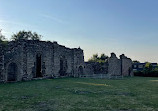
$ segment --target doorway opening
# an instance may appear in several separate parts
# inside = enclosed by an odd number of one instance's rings
[[[60,71],[59,69],[60,76],[66,76],[67,75],[66,71],[67,73],[67,67],[68,69],[67,65],[67,61],[65,57],[66,56],[62,56],[60,59]]]
[[[83,75],[83,67],[81,66],[79,66],[78,70],[78,74],[81,75]]]
[[[41,56],[42,55],[38,54],[36,56],[36,77],[42,77],[41,68]]]
[[[16,81],[17,77],[17,72],[18,68],[16,64],[14,63],[10,63],[8,67],[8,73],[7,80],[10,81]]]

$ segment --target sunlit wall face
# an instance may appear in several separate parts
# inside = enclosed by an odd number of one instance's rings
[[[0,0],[0,28],[2,29],[2,33],[9,39],[13,33],[15,33],[21,30],[31,30],[43,35],[43,40],[58,41],[59,44],[62,44],[68,47],[80,47],[84,50],[85,56],[85,60],[88,60],[93,54],[97,53],[99,54],[104,53],[108,55],[112,52],[115,52],[118,56],[123,53],[130,57],[134,60],[138,60],[142,62],[148,61],[153,62],[158,62],[158,50],[157,52],[158,44],[158,13],[157,15],[158,6],[157,8],[158,1],[154,0],[153,1],[145,0],[134,0],[130,1],[124,0],[85,0],[47,0],[43,1],[35,0],[12,0],[14,1],[6,0]]]

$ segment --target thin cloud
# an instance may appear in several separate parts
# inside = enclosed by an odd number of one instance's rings
[[[32,30],[33,27],[37,27],[36,26],[30,25],[23,23],[12,21],[1,19],[0,20],[0,29],[2,29],[2,34],[6,36],[8,38],[12,37],[10,36],[13,35],[16,31],[21,30]],[[37,28],[36,29],[37,31]]]
[[[60,19],[56,17],[44,14],[39,15],[44,18],[52,20],[59,23],[65,24],[66,22],[61,19]]]
[[[13,21],[4,20],[0,19],[0,23],[11,24],[12,25],[24,27],[28,27],[30,26],[26,24]]]

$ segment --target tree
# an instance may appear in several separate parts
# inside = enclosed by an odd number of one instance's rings
[[[3,30],[0,30],[0,45],[1,49],[3,49],[7,48],[8,41],[6,39],[4,35],[2,35],[1,31]]]
[[[100,58],[98,55],[99,54],[95,54],[87,61],[92,62],[104,63],[107,58],[108,60],[108,56],[104,54],[101,54]]]
[[[93,56],[87,61],[92,62],[93,62],[97,61],[98,57],[98,54],[93,54]]]
[[[4,41],[5,40],[5,36],[1,35],[0,36],[0,41]]]
[[[153,67],[151,63],[147,62],[146,62],[143,72],[145,73],[143,74],[148,74],[152,71]]]
[[[6,39],[4,35],[2,35],[1,31],[3,30],[0,30],[0,42],[5,41],[3,40],[7,40]]]
[[[101,60],[105,60],[108,59],[108,56],[104,54],[101,54],[100,58]]]
[[[23,31],[25,30],[21,31],[17,32],[19,33],[13,34],[11,39],[16,41],[17,40],[23,40],[21,39],[26,40],[40,40],[42,36],[37,34],[38,33],[34,32],[33,33],[30,31]]]
[[[151,63],[149,62],[145,62],[145,68],[150,68]]]

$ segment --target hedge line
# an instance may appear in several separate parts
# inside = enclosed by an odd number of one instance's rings
[[[142,71],[137,71],[139,72],[134,72],[134,76],[138,76],[149,77],[158,77],[158,71],[151,71],[147,73],[145,73]]]

